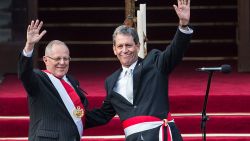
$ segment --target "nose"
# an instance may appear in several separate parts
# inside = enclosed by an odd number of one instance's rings
[[[59,64],[65,64],[66,61],[62,58],[59,60]]]
[[[125,45],[123,45],[122,50],[122,52],[127,52],[128,50],[127,46]]]

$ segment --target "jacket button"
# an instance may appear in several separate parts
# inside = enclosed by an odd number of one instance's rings
[[[138,107],[136,106],[135,104],[134,109]]]

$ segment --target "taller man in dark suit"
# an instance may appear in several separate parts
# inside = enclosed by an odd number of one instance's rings
[[[119,116],[122,123],[127,141],[181,141],[182,138],[171,116],[169,109],[168,82],[169,74],[182,59],[183,55],[189,44],[193,30],[188,27],[190,16],[190,0],[178,0],[178,6],[174,5],[175,10],[179,18],[179,26],[173,40],[169,46],[163,51],[155,49],[149,52],[145,59],[138,58],[139,47],[140,43],[136,32],[132,27],[120,26],[114,31],[113,38],[113,51],[121,63],[121,67],[106,79],[105,86],[107,95],[101,108],[90,114],[96,114],[96,122],[90,122],[95,124],[90,125],[87,121],[87,126],[96,126],[103,123],[103,120],[97,118],[103,114],[107,115],[101,119],[107,119],[107,121],[116,114]]]
[[[85,118],[85,108],[87,105],[87,100],[80,88],[78,82],[67,74],[69,68],[70,56],[69,50],[65,43],[57,40],[52,41],[47,45],[43,59],[46,66],[46,70],[33,69],[32,55],[35,44],[44,36],[46,32],[45,30],[39,33],[44,22],[37,20],[31,22],[27,29],[27,39],[26,44],[19,58],[19,71],[18,69],[19,76],[27,92],[28,96],[30,117],[29,134],[29,141],[80,141],[80,138],[83,133]]]

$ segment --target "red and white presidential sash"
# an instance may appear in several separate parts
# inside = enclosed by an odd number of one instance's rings
[[[45,70],[43,70],[48,76],[58,92],[63,102],[71,116],[76,125],[79,132],[79,135],[82,136],[83,132],[83,126],[85,119],[85,109],[82,103],[80,98],[74,89],[70,84],[71,83],[67,82],[66,83],[67,79],[65,75],[62,79],[59,79],[51,74],[49,71]]]
[[[123,125],[124,130],[126,138],[127,137],[135,133],[136,133],[148,130],[159,127],[161,126],[161,128],[159,130],[159,141],[164,141],[164,128],[167,128],[167,133],[168,141],[172,141],[172,135],[170,127],[168,125],[169,122],[174,122],[173,118],[169,114],[168,118],[163,120],[157,117],[151,116],[138,116],[127,119],[122,123]]]

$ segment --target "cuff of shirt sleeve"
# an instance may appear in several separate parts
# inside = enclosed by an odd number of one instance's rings
[[[193,33],[193,29],[192,29],[187,26],[185,29],[184,29],[180,27],[179,26],[179,30],[183,33],[188,34],[192,34]]]
[[[29,52],[26,52],[24,49],[23,51],[23,55],[27,57],[31,57],[33,52],[33,50]]]

